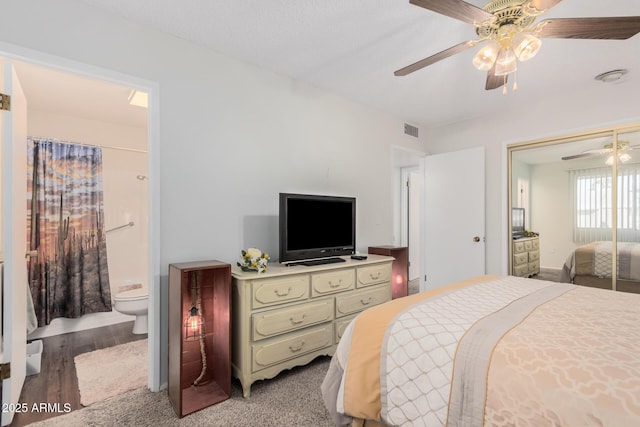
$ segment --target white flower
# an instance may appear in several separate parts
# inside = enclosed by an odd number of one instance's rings
[[[254,248],[249,248],[248,247],[247,252],[252,259],[260,258],[262,256],[262,252],[258,249]]]

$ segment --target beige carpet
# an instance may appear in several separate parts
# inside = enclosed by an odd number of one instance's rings
[[[147,349],[148,343],[147,339],[136,341],[78,355],[74,358],[77,374],[82,406],[87,406],[134,389],[146,387],[147,383]]]
[[[335,427],[323,402],[320,387],[329,365],[329,357],[321,356],[308,365],[287,370],[270,380],[258,381],[251,386],[251,397],[242,398],[242,390],[238,381],[234,379],[232,383],[232,395],[230,399],[191,414],[183,418],[178,418],[171,406],[166,391],[154,393],[145,388],[132,391],[75,411],[29,425],[35,427],[110,427],[114,426],[137,427],[219,427]]]

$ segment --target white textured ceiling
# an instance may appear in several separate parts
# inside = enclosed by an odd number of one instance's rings
[[[500,90],[484,91],[485,73],[476,70],[471,63],[475,48],[451,57],[405,77],[394,77],[394,71],[463,41],[477,38],[472,26],[413,5],[404,0],[82,0],[87,3],[125,17],[130,20],[197,43],[224,54],[337,93],[348,98],[388,112],[413,124],[438,126],[498,112],[503,109],[522,108],[537,100],[583,91],[599,91],[594,75],[617,68],[626,68],[631,71],[619,84],[640,84],[640,35],[624,41],[545,39],[540,53],[530,61],[519,65],[518,92],[503,96]],[[632,16],[640,14],[640,2],[636,0],[565,0],[542,17]],[[482,7],[485,1],[469,0],[474,5]]]

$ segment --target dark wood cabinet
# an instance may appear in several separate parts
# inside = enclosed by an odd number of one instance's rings
[[[367,253],[388,256],[395,258],[392,264],[392,299],[403,297],[408,295],[408,269],[409,265],[408,252],[408,248],[388,245],[381,246],[370,246]]]
[[[168,393],[169,399],[177,415],[182,417],[196,411],[228,399],[231,392],[231,335],[230,318],[231,296],[231,264],[213,260],[193,262],[169,264],[169,316]],[[185,323],[194,305],[198,306],[198,314],[202,316],[204,327],[202,338],[198,337],[187,340]],[[198,379],[198,385],[193,384]]]

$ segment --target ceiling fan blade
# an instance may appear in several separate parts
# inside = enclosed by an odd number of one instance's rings
[[[538,37],[543,38],[596,39],[608,39],[623,40],[631,37],[640,32],[640,16],[630,16],[628,17],[599,17],[577,18],[556,18],[544,20],[535,26],[534,32]]]
[[[498,88],[502,86],[507,83],[508,76],[495,76],[495,64],[487,73],[487,77],[485,86],[485,90],[492,90]]]
[[[563,0],[531,0],[529,6],[534,8],[540,12],[545,11],[550,9],[562,1]]]
[[[470,48],[476,45],[477,41],[466,41],[442,51],[429,57],[416,62],[408,66],[402,68],[394,72],[394,76],[404,76],[421,69],[434,63]]]
[[[441,14],[471,24],[476,24],[495,19],[494,15],[484,10],[462,0],[410,0],[410,3]]]
[[[568,156],[563,157],[560,159],[565,160],[572,160],[582,158],[594,157],[599,156],[606,153],[608,153],[612,150],[606,149],[601,149],[599,150],[590,150],[579,154]]]

